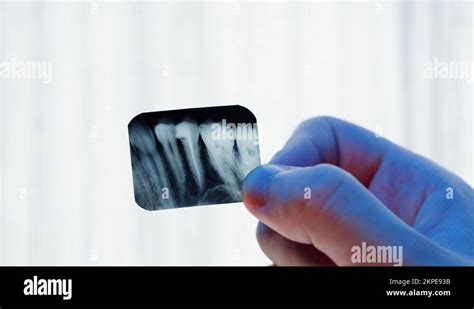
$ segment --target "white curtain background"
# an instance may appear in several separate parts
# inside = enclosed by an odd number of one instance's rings
[[[45,61],[52,64],[52,80],[48,84],[40,80],[0,79],[0,195],[0,265],[264,265],[270,263],[259,250],[255,237],[256,222],[241,203],[152,212],[141,209],[134,203],[127,125],[131,118],[141,112],[195,107],[240,104],[252,110],[258,119],[262,159],[265,163],[284,143],[299,122],[311,116],[332,115],[346,119],[378,132],[398,143],[432,159],[473,184],[473,83],[458,79],[432,80],[424,78],[424,63],[437,58],[441,61],[473,61],[473,2],[382,2],[378,3],[282,2],[41,2],[0,2],[0,61]]]

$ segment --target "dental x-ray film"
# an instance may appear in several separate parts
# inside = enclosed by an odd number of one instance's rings
[[[138,205],[147,210],[155,210],[214,204],[241,202],[241,188],[243,180],[250,171],[260,164],[260,158],[256,118],[247,108],[237,106],[228,106],[199,108],[143,113],[133,118],[128,125],[134,190],[135,199]]]

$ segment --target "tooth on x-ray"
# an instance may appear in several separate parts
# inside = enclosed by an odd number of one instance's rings
[[[184,148],[185,156],[189,165],[192,175],[198,186],[199,190],[202,190],[203,186],[204,178],[203,180],[204,175],[201,161],[199,151],[199,147],[198,143],[199,135],[198,127],[195,121],[191,120],[185,120],[176,125],[176,138],[182,142]]]
[[[212,127],[213,123],[207,122],[200,125],[200,133],[207,150],[210,162],[223,181],[225,183],[231,187],[236,187],[238,183],[234,171],[238,173],[238,159],[234,152],[235,139],[231,137],[236,136],[232,133],[233,129],[229,129],[229,135],[231,138],[227,139],[216,139],[212,137],[213,131]]]
[[[162,119],[164,120],[156,124],[154,131],[158,141],[164,150],[162,152],[166,160],[168,168],[167,169],[174,177],[174,181],[176,182],[176,186],[178,190],[183,189],[185,182],[185,176],[182,172],[184,169],[181,156],[178,148],[178,144],[175,135],[175,127],[173,123],[166,119]]]
[[[244,177],[254,168],[260,164],[258,137],[255,116],[246,108],[239,106],[216,107],[144,113],[137,116],[128,124],[135,200],[140,207],[151,210],[237,202],[241,201],[240,191]]]
[[[160,153],[156,151],[156,146],[154,142],[153,134],[151,129],[138,122],[130,123],[129,129],[131,153],[132,157],[133,181],[135,185],[135,197],[138,204],[156,204],[160,203],[162,208],[175,208],[173,197],[164,201],[158,201],[159,192],[157,191],[161,188],[170,186],[168,176],[161,157]],[[154,173],[148,173],[145,171],[154,171]]]

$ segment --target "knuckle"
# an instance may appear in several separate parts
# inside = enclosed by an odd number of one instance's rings
[[[338,167],[334,165],[326,163],[317,164],[314,168],[315,179],[326,186],[330,185],[335,182],[339,183],[339,182],[343,181],[346,176],[343,170],[342,170]]]
[[[335,166],[330,164],[320,164],[315,167],[315,178],[318,185],[315,189],[316,193],[316,203],[320,211],[327,211],[330,206],[331,202],[340,195],[341,191],[341,187],[345,186],[347,182],[348,176],[346,172]]]
[[[305,120],[299,125],[302,127],[304,127],[317,125],[322,123],[326,123],[332,119],[333,119],[332,117],[328,116],[315,116],[317,117],[312,117]]]
[[[297,131],[304,132],[310,132],[323,128],[328,128],[336,119],[336,118],[329,116],[315,116],[317,117],[312,117],[307,119],[300,123],[300,124],[297,129]]]

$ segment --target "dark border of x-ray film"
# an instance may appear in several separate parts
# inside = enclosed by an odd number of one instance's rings
[[[232,106],[207,107],[142,113],[134,117],[128,126],[135,202],[142,208],[148,210],[156,210],[241,202],[241,189],[243,180],[248,172],[260,164],[257,122],[253,113],[245,107],[236,105]]]

